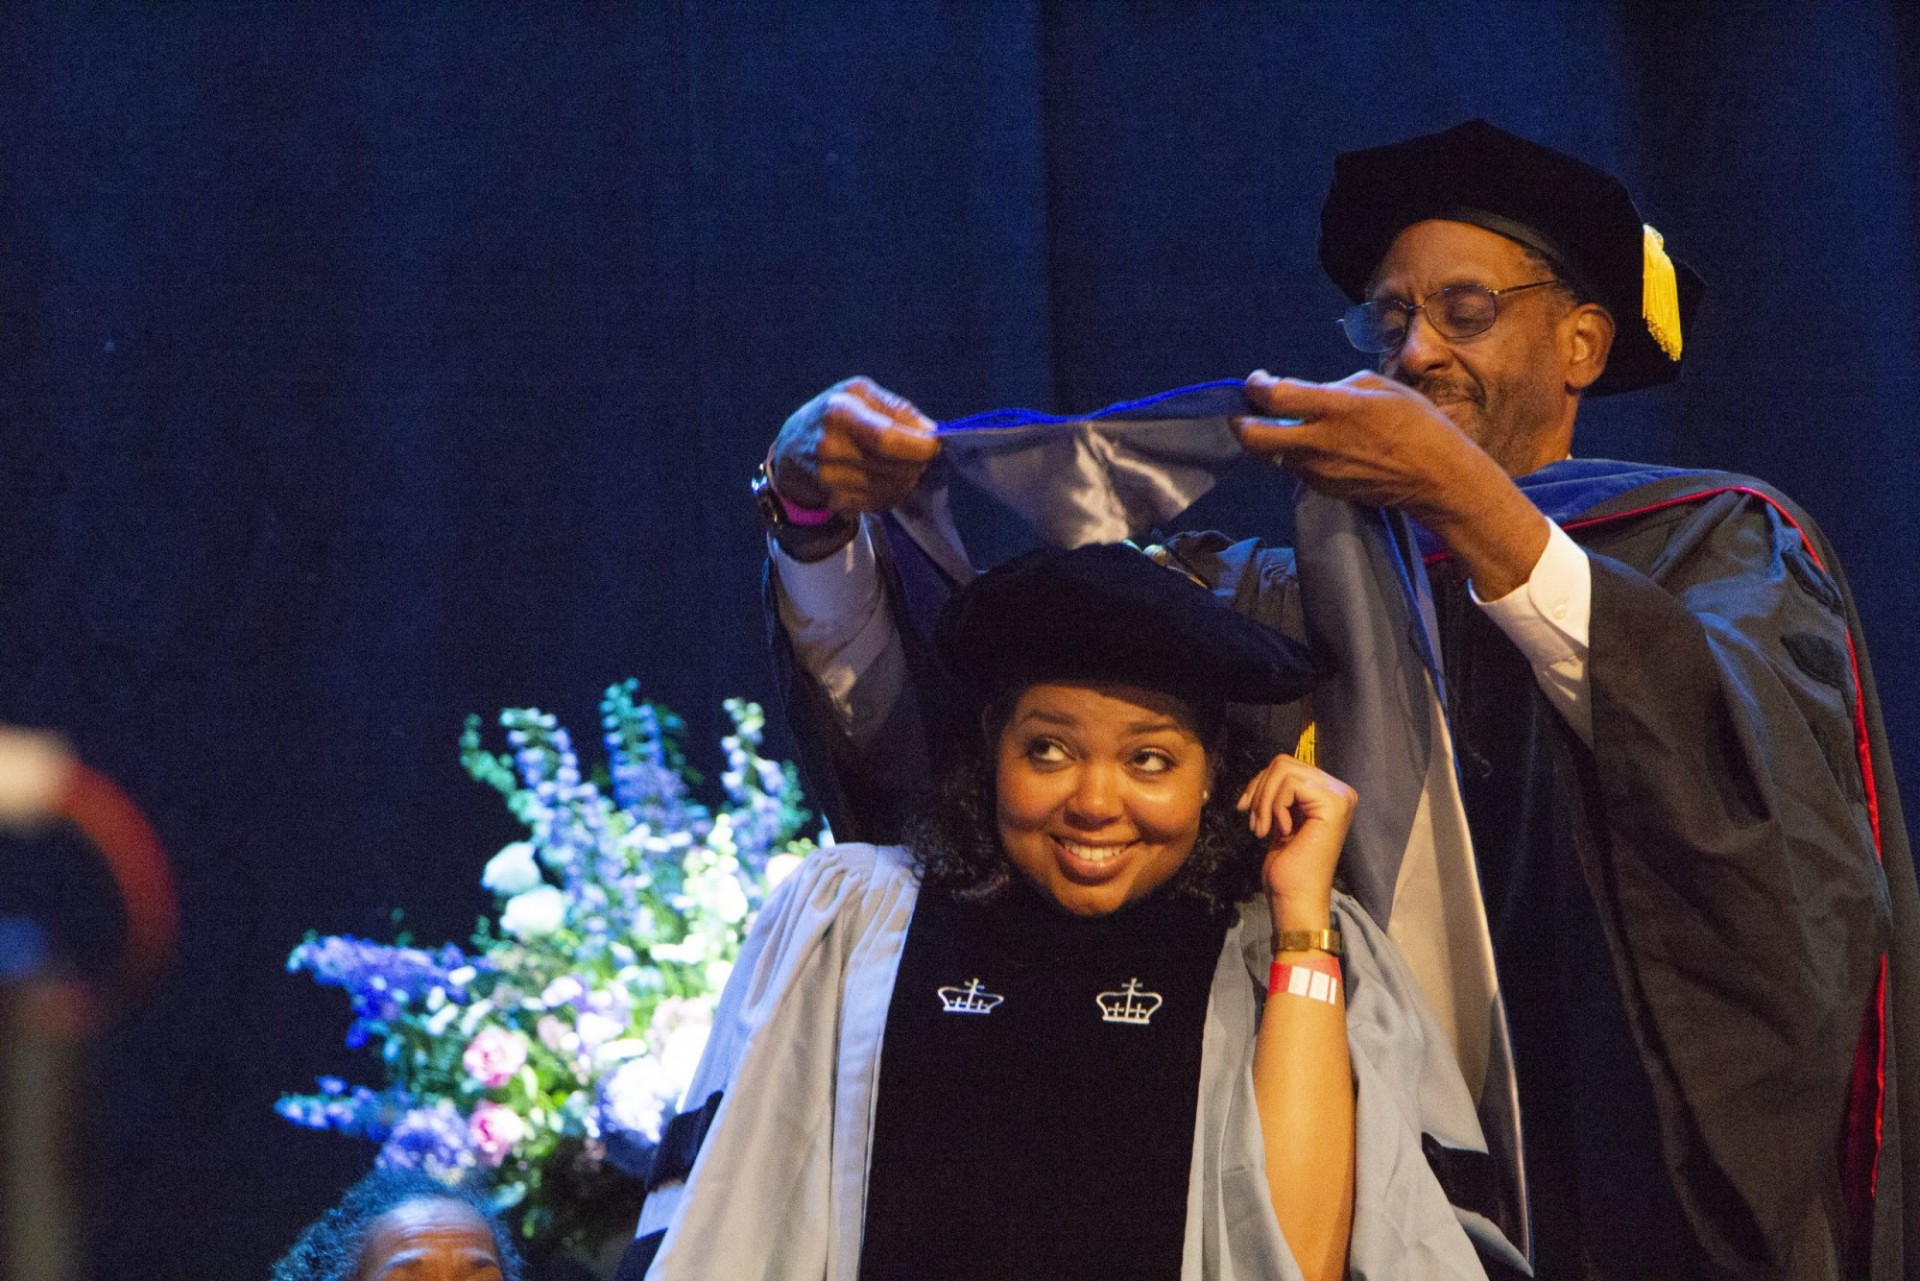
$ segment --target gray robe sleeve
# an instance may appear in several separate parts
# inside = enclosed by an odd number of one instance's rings
[[[1423,1136],[1430,1135],[1452,1148],[1486,1151],[1473,1105],[1445,1040],[1393,944],[1352,899],[1337,893],[1334,914],[1346,940],[1345,973],[1349,1048],[1356,1087],[1356,1186],[1349,1275],[1373,1279],[1484,1278],[1468,1228],[1452,1206],[1424,1157]],[[1182,1281],[1250,1281],[1301,1276],[1274,1219],[1264,1168],[1264,1149],[1251,1077],[1254,1045],[1272,951],[1271,921],[1264,902],[1248,903],[1224,946],[1207,1019]]]
[[[655,1189],[649,1196],[637,1234],[667,1229],[647,1275],[650,1281],[685,1279],[852,1281],[857,1271],[873,1101],[880,1042],[900,951],[917,891],[901,851],[889,847],[838,845],[809,856],[768,902],[754,922],[716,1012],[714,1027],[686,1100],[696,1108],[715,1092],[722,1094],[718,1110],[686,1183]]]

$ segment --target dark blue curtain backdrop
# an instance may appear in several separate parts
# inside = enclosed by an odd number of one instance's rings
[[[1681,385],[1584,410],[1580,452],[1753,470],[1797,494],[1839,544],[1866,618],[1898,756],[1920,781],[1915,401],[1920,398],[1920,19],[1910,4],[1652,5],[1438,1],[1426,4],[189,5],[8,5],[0,37],[0,722],[54,728],[141,799],[172,848],[184,886],[185,955],[159,997],[95,1048],[86,1161],[96,1276],[253,1278],[371,1157],[369,1148],[278,1121],[272,1100],[326,1072],[369,1080],[375,1064],[341,1047],[345,1001],[281,969],[305,929],[380,934],[399,907],[420,939],[463,938],[486,903],[479,867],[517,829],[455,759],[462,715],[535,703],[592,737],[598,689],[629,674],[689,717],[696,757],[713,763],[723,695],[769,696],[755,588],[761,551],[744,481],[787,411],[834,378],[866,371],[941,417],[1010,403],[1071,410],[1256,367],[1330,378],[1357,366],[1330,321],[1341,304],[1313,263],[1316,213],[1334,153],[1483,115],[1611,167],[1711,287]],[[112,948],[103,884],[77,847],[20,839],[0,848],[0,907],[36,911],[83,961]],[[1271,521],[1277,481],[1254,471],[1208,502],[1208,519],[1250,531]]]

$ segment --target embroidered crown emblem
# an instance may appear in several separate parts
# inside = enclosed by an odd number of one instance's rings
[[[1102,1021],[1142,1025],[1147,1025],[1151,1017],[1164,1001],[1160,994],[1142,990],[1137,978],[1131,978],[1120,991],[1101,992],[1095,999],[1102,1010]]]
[[[964,987],[942,986],[936,990],[946,1013],[987,1015],[1004,1000],[1003,996],[982,990],[981,980],[974,978]]]

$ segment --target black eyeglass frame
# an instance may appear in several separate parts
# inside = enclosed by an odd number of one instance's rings
[[[1500,316],[1500,300],[1503,296],[1554,285],[1572,288],[1563,278],[1553,278],[1494,289],[1473,283],[1456,284],[1435,291],[1416,304],[1390,298],[1370,299],[1350,307],[1336,320],[1350,344],[1358,351],[1371,355],[1380,355],[1394,351],[1404,344],[1416,314],[1425,316],[1429,324],[1444,337],[1455,340],[1474,337],[1491,329]],[[1492,301],[1492,309],[1485,324],[1462,331],[1450,327],[1427,308],[1434,300],[1464,294],[1483,294]],[[1356,335],[1354,325],[1364,323],[1367,313],[1395,309],[1406,316],[1406,324],[1396,341],[1376,346],[1365,345]]]

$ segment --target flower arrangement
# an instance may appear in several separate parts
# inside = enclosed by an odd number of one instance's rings
[[[491,857],[481,879],[499,900],[498,923],[482,918],[469,946],[428,949],[343,936],[309,937],[288,958],[288,968],[349,993],[353,1017],[346,1044],[378,1047],[386,1081],[378,1090],[322,1077],[317,1093],[283,1096],[276,1110],[294,1123],[380,1143],[377,1162],[488,1185],[499,1207],[516,1208],[529,1238],[577,1242],[609,1227],[594,1210],[633,1202],[653,1146],[692,1075],[747,920],[769,891],[814,846],[797,835],[808,821],[794,769],[758,755],[765,717],[752,702],[726,700],[734,731],[722,739],[724,805],[714,809],[695,801],[680,739],[685,727],[668,709],[636,699],[636,681],[609,687],[601,705],[608,769],[601,779],[584,778],[567,729],[534,708],[501,713],[509,752],[483,747],[479,717],[469,716],[461,741],[462,762],[472,777],[497,789],[528,834]]]

